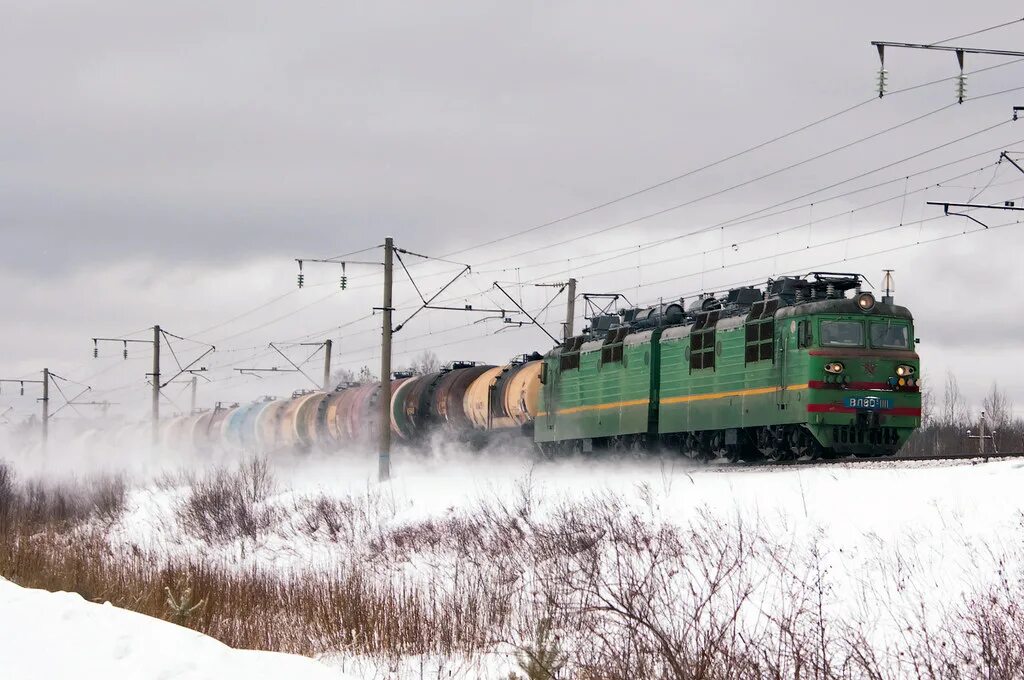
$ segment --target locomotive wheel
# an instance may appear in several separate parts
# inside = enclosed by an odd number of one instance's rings
[[[684,436],[682,443],[682,453],[688,458],[700,462],[707,462],[710,458],[703,445],[702,438],[699,434],[688,434]]]
[[[554,460],[556,452],[557,446],[554,442],[537,442],[536,445],[537,456],[540,460],[549,461]]]
[[[757,447],[767,460],[774,462],[778,462],[784,460],[788,457],[788,452],[781,438],[773,431],[769,428],[766,427],[758,429],[757,436]]]

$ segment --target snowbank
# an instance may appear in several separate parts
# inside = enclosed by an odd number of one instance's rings
[[[297,680],[355,680],[308,658],[278,653],[233,649],[213,639],[186,628],[112,606],[86,602],[76,593],[54,593],[22,588],[0,577],[0,677],[11,680],[45,678],[49,680],[135,679],[156,680],[251,680],[287,678]]]

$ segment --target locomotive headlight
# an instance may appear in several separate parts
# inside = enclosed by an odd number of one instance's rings
[[[837,374],[842,373],[844,369],[844,365],[840,362],[830,362],[825,365],[824,368],[825,371],[832,374]]]
[[[870,311],[875,305],[875,297],[869,292],[863,292],[855,297],[858,308],[862,311]]]
[[[896,372],[897,376],[902,377],[906,377],[914,374],[915,370],[913,366],[907,365],[898,365],[896,368]]]

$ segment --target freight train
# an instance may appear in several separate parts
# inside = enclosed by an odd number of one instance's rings
[[[203,451],[221,449],[258,452],[338,450],[357,444],[373,446],[383,425],[391,428],[396,439],[412,446],[437,433],[479,444],[503,435],[531,442],[547,456],[563,452],[668,450],[697,459],[741,460],[894,455],[921,423],[920,371],[912,314],[887,296],[880,301],[862,289],[862,275],[816,272],[805,276],[771,279],[764,287],[739,287],[719,295],[597,315],[586,330],[542,355],[528,355],[501,367],[457,362],[437,372],[416,376],[396,375],[391,383],[391,422],[381,423],[381,384],[344,385],[332,392],[295,393],[290,399],[271,399],[169,420],[162,425],[161,437],[165,446]]]

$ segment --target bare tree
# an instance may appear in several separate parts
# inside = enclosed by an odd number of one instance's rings
[[[929,381],[923,384],[919,383],[919,387],[921,396],[921,428],[927,428],[934,424],[936,419],[935,414],[934,394]]]
[[[990,390],[983,400],[983,406],[989,426],[993,429],[1000,431],[1005,429],[1013,421],[1013,405],[1005,391],[999,389],[998,383],[993,382]]]
[[[418,375],[424,375],[430,373],[437,372],[441,368],[441,363],[435,353],[430,350],[425,350],[415,357],[412,367],[412,372]]]
[[[353,383],[357,382],[357,376],[355,372],[350,369],[345,368],[341,368],[333,371],[331,378],[331,384],[333,388],[341,384],[348,383]]]
[[[947,371],[945,382],[945,391],[943,399],[942,416],[942,424],[947,427],[962,428],[968,420],[967,408],[965,398],[960,389],[958,381],[953,371]]]
[[[378,377],[374,374],[368,366],[364,365],[360,370],[358,376],[358,382],[363,383],[369,383],[378,381]]]

